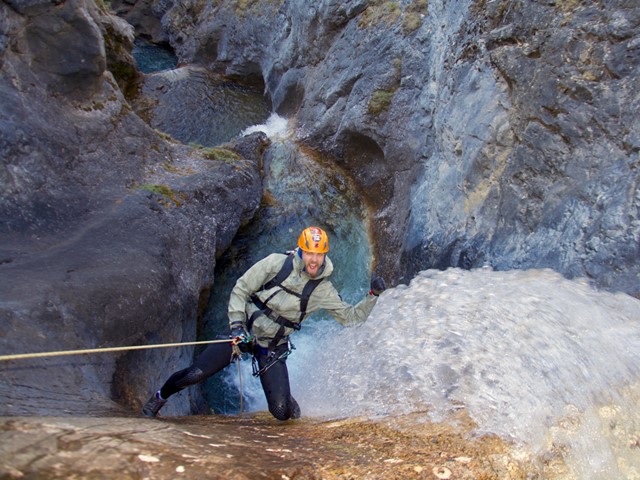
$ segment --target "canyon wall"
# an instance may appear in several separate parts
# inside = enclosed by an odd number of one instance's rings
[[[418,1],[226,1],[185,0],[112,5],[125,19],[136,6],[138,35],[171,43],[181,61],[264,85],[275,111],[294,119],[299,142],[333,156],[336,162],[350,171],[371,210],[371,227],[378,267],[392,283],[407,282],[418,269],[490,265],[499,269],[549,267],[568,276],[585,276],[601,287],[637,294],[640,259],[639,113],[640,7],[635,1]],[[3,354],[195,340],[202,308],[211,289],[216,257],[230,245],[238,228],[250,220],[259,206],[261,160],[266,138],[257,134],[224,147],[232,154],[216,158],[215,151],[182,145],[149,127],[130,107],[140,77],[130,53],[135,30],[100,2],[3,0],[0,4],[0,340]],[[138,407],[167,374],[191,361],[192,348],[3,364],[1,414],[100,413]],[[205,408],[196,388],[172,402],[166,413],[185,413]]]
[[[135,64],[130,56],[133,28],[93,2],[71,0],[56,4],[46,1],[0,2],[0,285],[0,349],[1,355],[195,340],[201,315],[213,282],[216,259],[230,244],[240,226],[250,220],[259,205],[261,194],[261,155],[267,140],[261,133],[240,140],[223,151],[186,147],[155,131],[133,112],[122,91],[136,81]],[[172,370],[190,364],[194,347],[182,348],[58,357],[4,362],[0,365],[1,415],[103,413],[137,409]],[[183,413],[207,408],[195,388],[173,401],[170,412]]]
[[[195,63],[242,78],[262,77],[277,112],[296,119],[299,141],[328,153],[351,171],[372,210],[372,235],[376,243],[376,259],[382,271],[396,282],[409,280],[418,269],[490,266],[499,269],[549,267],[571,277],[587,277],[600,287],[637,294],[640,256],[639,127],[640,5],[630,0],[583,2],[444,0],[389,2],[360,0],[211,2],[188,0],[165,6],[161,22],[182,62]]]

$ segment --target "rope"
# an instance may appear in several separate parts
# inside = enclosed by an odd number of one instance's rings
[[[243,413],[243,394],[242,377],[240,361],[240,359],[238,359],[237,363],[239,382],[239,414],[242,415]]]
[[[241,416],[243,412],[243,395],[242,376],[241,367],[240,363],[243,358],[242,353],[239,347],[239,343],[242,343],[244,340],[239,337],[231,339],[232,346],[232,350],[231,361],[236,361],[238,369],[239,385],[239,412]]]
[[[241,415],[243,412],[243,394],[242,379],[240,361],[242,357],[237,343],[237,339],[222,339],[218,340],[174,343],[118,347],[109,347],[88,349],[30,353],[22,354],[4,355],[0,356],[0,361],[27,359],[69,355],[112,352],[148,349],[180,346],[199,345],[232,342],[232,358],[236,357],[238,366],[239,384],[240,410]]]
[[[171,347],[180,346],[199,345],[230,342],[229,338],[222,340],[201,341],[178,343],[156,344],[152,345],[127,346],[121,347],[109,347],[77,350],[59,351],[7,355],[0,356],[0,361],[17,360],[24,359],[50,357],[54,356],[71,355],[97,353],[115,352],[120,351],[136,350]]]

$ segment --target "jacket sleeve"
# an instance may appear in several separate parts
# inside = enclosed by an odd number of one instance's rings
[[[264,284],[278,273],[287,255],[279,254],[271,254],[253,265],[238,279],[230,295],[228,307],[228,315],[230,327],[240,324],[246,328],[246,317],[245,313],[246,303],[250,301],[251,295],[259,290]]]
[[[314,310],[319,309],[323,309],[332,315],[341,324],[347,326],[355,325],[363,322],[367,319],[377,302],[378,297],[368,293],[361,301],[354,305],[344,302],[335,288],[330,282],[322,282],[325,284],[316,299],[317,304],[311,306]]]

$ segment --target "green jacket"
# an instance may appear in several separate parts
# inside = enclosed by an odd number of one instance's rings
[[[283,254],[272,254],[253,265],[237,281],[231,293],[228,308],[229,325],[241,324],[246,327],[246,320],[258,309],[250,298],[253,293],[263,302],[277,292],[269,301],[268,305],[274,312],[297,324],[300,318],[300,298],[288,293],[277,286],[260,292],[259,289],[279,272],[287,256]],[[352,325],[365,322],[377,301],[377,297],[370,294],[354,306],[344,302],[328,278],[334,272],[331,260],[326,255],[324,267],[316,278],[326,279],[318,285],[310,296],[306,311],[308,315],[321,309],[327,311],[342,325]],[[259,345],[266,347],[280,329],[280,325],[261,313],[255,320],[252,326],[252,333],[256,338]],[[304,270],[304,263],[295,250],[293,262],[293,269],[290,275],[282,282],[282,286],[299,294],[311,278]],[[291,334],[295,329],[285,327],[285,336]],[[284,343],[287,339],[283,339],[280,343]]]

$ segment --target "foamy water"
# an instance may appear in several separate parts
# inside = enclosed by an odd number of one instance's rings
[[[478,424],[478,433],[494,433],[539,456],[552,449],[563,451],[572,473],[568,478],[591,479],[640,478],[640,401],[637,390],[627,390],[640,382],[640,301],[629,296],[596,291],[582,281],[568,280],[549,270],[495,272],[489,269],[467,271],[452,269],[445,271],[424,271],[408,285],[390,289],[382,296],[367,323],[346,329],[327,319],[311,320],[292,339],[298,348],[288,360],[293,392],[305,415],[323,417],[380,416],[429,411],[432,419],[444,421],[452,410],[464,407]],[[265,409],[258,382],[249,382],[250,409]]]
[[[287,119],[275,113],[272,113],[264,124],[250,126],[242,131],[241,135],[244,136],[257,132],[264,132],[271,140],[279,140],[284,139],[291,135],[292,131],[289,128],[289,123]]]

